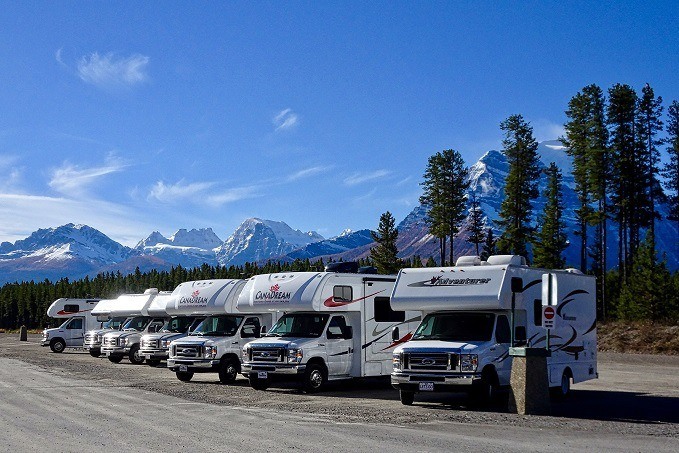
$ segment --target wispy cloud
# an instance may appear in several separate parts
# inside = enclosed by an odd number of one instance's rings
[[[49,186],[53,189],[63,194],[71,196],[77,196],[82,195],[86,188],[102,177],[122,170],[126,166],[123,162],[114,156],[109,156],[104,165],[96,167],[85,168],[65,162],[62,167],[53,170]]]
[[[276,131],[284,130],[288,130],[293,128],[297,125],[299,120],[298,115],[289,108],[287,108],[278,113],[272,120]]]
[[[237,188],[233,188],[219,193],[215,193],[207,197],[206,200],[209,204],[216,206],[220,206],[227,203],[230,203],[245,199],[254,198],[259,196],[255,187],[239,187]]]
[[[155,185],[152,188],[148,196],[149,199],[154,199],[162,202],[167,203],[183,200],[190,199],[203,194],[215,184],[211,182],[186,183],[183,179],[174,184],[167,184],[162,181],[157,181]]]
[[[344,179],[344,184],[348,186],[352,186],[362,184],[374,180],[382,178],[389,175],[390,171],[382,169],[367,173],[356,173]]]
[[[565,130],[562,124],[555,123],[551,121],[543,119],[539,119],[532,123],[534,135],[537,141],[554,140],[558,139],[560,137],[565,135]]]
[[[85,82],[103,88],[111,88],[128,87],[140,84],[148,80],[148,72],[149,57],[137,53],[126,58],[112,53],[101,55],[96,52],[81,57],[77,64],[77,75]],[[56,55],[57,61],[66,66],[62,58],[60,49]]]
[[[287,181],[290,182],[296,181],[301,179],[319,174],[327,171],[332,167],[322,166],[316,166],[300,170],[287,177]]]

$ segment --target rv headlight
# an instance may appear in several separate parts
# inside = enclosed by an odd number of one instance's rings
[[[289,363],[299,363],[302,361],[303,355],[303,350],[300,348],[292,348],[287,350],[287,359]]]
[[[393,367],[394,370],[399,370],[402,368],[403,360],[403,353],[401,352],[399,353],[393,353],[392,359]]]
[[[47,331],[43,331],[43,337],[45,340],[49,338],[49,333]]]
[[[242,350],[242,356],[243,362],[245,362],[249,360],[250,349],[251,349],[250,345],[248,344],[244,346]]]
[[[102,335],[98,334],[94,336],[94,341],[97,342],[101,342],[102,340]]]
[[[160,347],[165,348],[169,348],[169,346],[172,340],[160,340]]]
[[[203,349],[203,354],[204,358],[211,359],[215,358],[217,354],[217,347],[215,346],[204,346]]]
[[[460,357],[460,371],[467,372],[474,372],[477,370],[478,362],[478,355],[474,354],[461,354]]]
[[[126,338],[121,338],[119,341],[119,345],[124,347],[125,346],[128,344],[128,339]]]

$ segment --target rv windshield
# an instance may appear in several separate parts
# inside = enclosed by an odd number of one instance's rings
[[[118,330],[120,327],[124,322],[126,318],[122,318],[118,317],[116,318],[112,318],[105,322],[102,326],[103,329],[111,329]]]
[[[440,313],[430,314],[426,316],[414,334],[411,340],[438,340],[462,342],[480,342],[491,341],[495,315],[491,313],[462,313]]]
[[[130,330],[143,331],[146,327],[149,322],[150,322],[151,318],[145,317],[134,317],[129,319],[123,326],[122,330]]]
[[[223,316],[211,316],[206,318],[190,335],[207,336],[231,336],[235,335],[244,318],[243,316],[230,316],[227,315]]]
[[[288,337],[316,338],[322,335],[329,316],[328,314],[300,313],[295,313],[291,314],[287,314],[280,318],[277,322],[265,336]]]
[[[161,329],[161,332],[172,333],[182,333],[186,332],[188,328],[193,322],[194,318],[190,317],[177,317],[169,320],[165,323]]]

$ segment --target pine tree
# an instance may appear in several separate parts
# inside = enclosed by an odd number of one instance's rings
[[[476,256],[480,256],[480,244],[482,244],[485,238],[485,229],[484,214],[480,206],[480,203],[476,197],[476,193],[472,191],[468,218],[467,229],[469,235],[468,238],[468,242],[475,245]]]
[[[513,115],[501,123],[501,128],[505,134],[503,142],[503,151],[507,158],[509,165],[509,171],[505,181],[505,196],[500,209],[498,224],[503,232],[497,243],[498,249],[503,253],[510,253],[528,257],[528,244],[534,230],[531,224],[532,200],[538,197],[539,193],[537,188],[539,173],[537,149],[538,144],[533,135],[532,127],[525,121],[521,115]]]
[[[370,249],[370,257],[375,266],[380,274],[395,274],[399,269],[399,261],[397,255],[398,252],[396,244],[396,240],[398,236],[398,232],[395,226],[395,219],[389,211],[381,215],[377,231],[371,231],[371,235],[373,239],[378,245]]]
[[[545,196],[546,202],[543,214],[539,223],[540,227],[534,246],[534,266],[552,269],[558,269],[563,268],[565,261],[563,257],[563,252],[568,245],[567,237],[565,233],[565,224],[562,217],[563,211],[563,205],[561,185],[562,183],[562,175],[555,163],[551,163],[548,169],[544,170],[547,175],[547,184]]]
[[[679,102],[674,100],[668,109],[667,145],[668,162],[664,165],[663,174],[665,178],[664,186],[670,191],[668,199],[670,209],[669,218],[677,221],[677,229],[679,232]],[[676,246],[679,253],[679,238],[677,238]]]
[[[496,254],[496,240],[493,234],[492,228],[488,227],[486,230],[485,239],[483,244],[483,248],[480,256],[482,260],[486,261],[489,256]]]

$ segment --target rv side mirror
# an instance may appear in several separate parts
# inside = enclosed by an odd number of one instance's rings
[[[260,330],[260,334],[263,335],[267,333],[267,326],[263,325]]]
[[[400,338],[400,335],[398,326],[394,326],[392,330],[392,340],[393,342],[397,342]]]
[[[517,346],[521,346],[526,344],[526,327],[524,326],[516,326],[515,329],[515,342]]]
[[[518,277],[512,277],[511,280],[511,292],[515,293],[519,293],[523,291],[523,283],[522,278]]]
[[[344,339],[352,339],[353,337],[353,330],[352,326],[346,326],[344,329]]]

